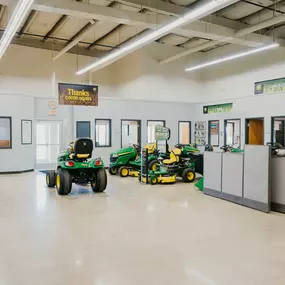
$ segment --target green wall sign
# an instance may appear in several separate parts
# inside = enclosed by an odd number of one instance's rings
[[[233,104],[234,103],[225,103],[227,104],[211,105],[207,106],[203,106],[203,114],[211,114],[223,112],[231,112]]]
[[[255,82],[254,90],[254,94],[256,95],[267,94],[272,94],[281,92],[285,92],[285,78],[278,78],[280,79],[266,80],[268,81]]]

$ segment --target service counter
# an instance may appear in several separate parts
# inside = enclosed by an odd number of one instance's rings
[[[238,153],[204,152],[204,194],[213,196],[265,212],[269,212],[271,208],[271,201],[270,197],[271,191],[270,175],[271,161],[270,149],[269,146],[264,146],[246,145],[244,153]],[[285,158],[284,160],[284,167],[285,165]]]
[[[280,212],[285,213],[285,157],[273,156],[272,155],[271,164],[271,202],[272,202],[271,206],[273,211],[276,211]]]

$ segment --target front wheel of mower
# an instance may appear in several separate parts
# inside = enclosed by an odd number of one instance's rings
[[[46,183],[47,187],[55,187],[56,183],[56,176],[55,171],[48,171],[46,174]]]
[[[114,175],[116,175],[118,170],[117,169],[113,167],[109,167],[108,170],[109,174]]]
[[[60,169],[59,168],[56,177],[56,185],[57,191],[59,195],[67,195],[71,192],[72,184],[72,178],[68,171]]]
[[[158,181],[157,177],[153,176],[154,177],[149,177],[148,180],[149,184],[154,185],[158,183]]]
[[[93,192],[102,192],[106,189],[107,185],[107,174],[105,169],[103,168],[101,168],[97,170],[95,174],[95,181],[91,182],[91,185]]]
[[[154,160],[153,160],[149,163],[148,168],[149,170],[156,171],[157,170],[157,166],[159,163],[160,162],[156,159]]]
[[[182,178],[183,182],[190,183],[194,181],[196,176],[195,172],[191,169],[190,168],[186,168],[183,172],[182,174]]]
[[[121,177],[127,177],[129,175],[129,171],[127,167],[123,166],[119,168],[118,173],[119,173]]]

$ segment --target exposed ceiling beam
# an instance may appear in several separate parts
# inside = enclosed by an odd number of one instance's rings
[[[119,24],[138,25],[147,29],[155,29],[157,25],[168,21],[174,17],[163,15],[146,14],[135,12],[116,9],[114,8],[85,3],[81,3],[69,0],[37,0],[32,8],[41,11],[63,14],[76,17],[90,19],[95,19],[112,22]],[[198,37],[207,38],[213,40],[228,40],[233,38],[235,30],[223,27],[224,26],[215,25],[199,21],[195,21],[195,22],[185,27],[174,30],[174,33],[187,37]],[[237,42],[240,44],[253,47],[260,46],[260,41],[268,41],[269,37],[264,36],[248,35],[246,40]],[[6,3],[14,3],[14,0],[0,0],[0,3],[4,2]]]
[[[39,39],[29,39],[14,37],[13,41],[12,39],[12,44],[29,47],[42,49],[54,51],[59,51],[63,48],[64,48],[65,44],[61,43],[55,43],[51,42],[43,43],[44,42],[37,40]],[[77,46],[69,50],[68,53],[75,54],[83,55],[85,56],[96,57],[98,58],[104,56],[108,52],[99,50],[93,50],[91,51],[81,47]],[[1,38],[4,32],[2,30],[0,33],[0,38]]]
[[[120,24],[118,25],[110,31],[101,37],[95,40],[88,48],[88,49],[92,49],[96,47],[97,44],[105,40],[110,36],[117,32],[117,31],[121,31],[120,30],[127,25],[121,24]],[[148,10],[144,8],[139,11],[140,13],[144,13],[148,11]]]
[[[90,50],[91,50],[95,48],[97,44],[101,42],[107,38],[111,35],[118,31],[123,27],[125,26],[124,24],[120,24],[107,33],[93,42],[88,48]]]
[[[166,14],[176,16],[180,16],[190,11],[190,9],[185,7],[168,2],[159,0],[160,1],[154,0],[116,0],[119,2],[127,5],[131,4],[139,8],[143,7],[148,9],[149,10],[164,14]],[[221,25],[230,28],[237,29],[241,29],[247,26],[246,24],[233,20],[222,17],[219,17],[215,15],[209,15],[199,20],[206,22],[219,25]]]
[[[281,23],[285,21],[285,14],[270,19],[255,25],[249,26],[236,32],[234,38],[230,40],[223,42],[233,43],[237,43],[239,37],[242,37],[247,35],[248,34],[253,32],[276,24]],[[204,49],[212,47],[218,45],[222,41],[213,41],[211,42],[205,43],[199,46],[193,47],[191,47],[187,50],[172,56],[159,61],[162,64],[171,62],[176,60],[180,58],[196,52]],[[279,46],[284,46],[285,42],[285,40],[277,39],[276,41],[281,45]],[[272,38],[271,41],[272,43]]]
[[[119,2],[123,4],[127,5],[131,4],[138,8],[144,8],[160,13],[171,15],[181,15],[188,11],[188,9],[182,6],[177,5],[169,2],[158,0],[116,0]]]
[[[49,39],[53,36],[55,36],[55,35],[62,26],[68,21],[70,17],[66,15],[62,15],[56,23],[44,37],[42,41],[45,42],[49,41],[47,40]]]
[[[89,23],[88,23],[81,29],[71,38],[66,46],[55,56],[52,58],[55,60],[57,59],[65,53],[70,49],[77,45],[80,41],[84,39],[84,38],[93,28],[95,24],[101,23],[102,25],[102,22],[99,22],[95,20],[89,20]],[[116,2],[112,2],[107,6],[110,7],[116,7],[118,4]],[[82,2],[82,0],[77,0],[78,2]]]
[[[24,33],[28,31],[29,28],[38,14],[39,12],[35,10],[32,10],[28,16],[18,35],[18,37],[21,39],[22,38]]]
[[[157,25],[173,19],[173,17],[164,15],[145,14],[136,12],[116,9],[114,8],[85,3],[81,3],[70,0],[36,0],[35,4],[32,7],[37,10],[42,11],[68,15],[71,16],[88,19],[95,19],[112,22],[119,24],[137,25],[146,29],[155,29]],[[206,23],[201,21],[197,21],[181,28],[173,30],[173,33],[187,37],[200,37],[220,41],[228,42],[235,39],[234,35],[236,30],[213,24]],[[271,37],[254,34],[250,34],[243,40],[238,39],[237,43],[243,45],[255,47],[260,46],[260,42],[267,42],[271,40]],[[4,2],[6,3],[15,3],[15,0],[0,0],[0,4]]]
[[[55,36],[56,34],[70,18],[70,17],[66,15],[62,15],[60,18],[47,34],[44,36],[43,41],[46,42],[51,36]],[[84,0],[75,0],[78,2],[82,2]]]

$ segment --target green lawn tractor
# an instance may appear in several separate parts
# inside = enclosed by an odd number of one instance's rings
[[[70,144],[70,148],[60,153],[58,157],[58,163],[57,170],[53,171],[48,171],[46,175],[46,183],[48,187],[52,187],[56,186],[57,191],[59,195],[68,195],[71,191],[72,183],[83,185],[90,183],[91,187],[94,192],[102,192],[106,189],[107,183],[107,177],[106,172],[103,161],[99,158],[91,159],[92,155],[93,147],[93,143],[91,139],[87,138],[78,138],[75,142]]]
[[[193,182],[196,176],[193,164],[191,163],[191,159],[183,156],[181,148],[175,148],[171,150],[169,159],[159,158],[159,163],[156,164],[156,170],[149,170],[148,175],[148,182],[153,185],[158,183],[165,184],[171,183],[175,183],[178,177],[182,178],[183,182]],[[139,176],[139,180],[145,183],[147,178]]]
[[[141,167],[140,145],[133,145],[133,147],[125,148],[116,151],[111,153],[110,158],[110,162],[108,171],[112,175],[118,174],[122,177],[133,176],[137,177]],[[147,144],[143,147],[148,149],[149,156],[148,157],[149,165],[150,169],[158,162],[157,159],[159,155],[158,151],[156,149],[156,143],[152,144]]]

